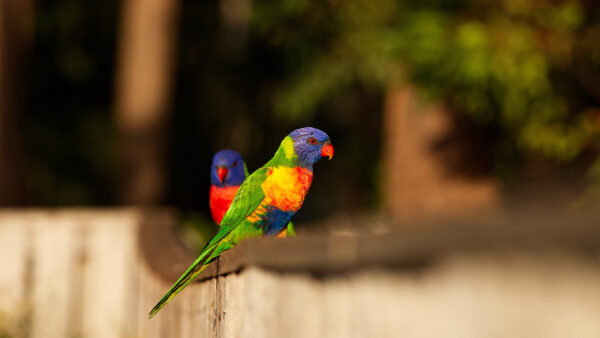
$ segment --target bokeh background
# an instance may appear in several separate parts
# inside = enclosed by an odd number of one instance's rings
[[[330,337],[367,336],[472,337],[491,336],[598,337],[600,300],[599,237],[600,183],[600,1],[590,0],[195,0],[0,0],[0,337],[150,337],[199,336]],[[313,184],[302,209],[294,218],[298,238],[249,240],[210,267],[202,282],[193,283],[151,321],[146,315],[216,229],[208,209],[209,169],[213,153],[226,147],[241,152],[251,172],[269,160],[286,134],[307,125],[327,131],[336,150],[333,160],[316,163]]]
[[[426,217],[467,217],[526,203],[549,203],[554,210],[596,201],[600,171],[598,152],[600,126],[600,4],[591,0],[550,1],[430,0],[416,2],[400,0],[284,0],[280,1],[246,0],[195,1],[71,0],[40,1],[2,1],[0,8],[0,203],[5,206],[72,206],[157,205],[176,206],[194,224],[210,224],[207,197],[211,156],[220,149],[231,148],[243,154],[251,171],[268,160],[285,134],[301,126],[315,126],[329,133],[337,153],[331,162],[317,164],[313,187],[297,222],[377,214],[400,221]]]

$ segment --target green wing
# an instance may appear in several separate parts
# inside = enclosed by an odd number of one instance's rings
[[[268,168],[263,167],[257,170],[244,181],[240,187],[230,207],[222,220],[218,233],[205,246],[196,260],[183,274],[154,307],[149,314],[150,319],[178,293],[184,288],[219,255],[211,255],[218,247],[222,240],[253,212],[257,208],[264,198],[264,194],[260,185],[264,182]]]
[[[230,207],[222,219],[220,226],[220,231],[212,238],[207,247],[220,241],[226,236],[251,214],[251,213],[255,211],[264,198],[264,194],[261,186],[265,179],[269,168],[261,167],[253,173],[243,182],[235,196]]]

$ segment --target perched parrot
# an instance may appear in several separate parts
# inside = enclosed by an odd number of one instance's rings
[[[313,165],[322,157],[331,158],[335,152],[327,134],[320,130],[309,127],[294,130],[284,138],[274,156],[270,161],[250,175],[241,185],[230,207],[223,218],[218,232],[206,245],[196,260],[183,274],[149,313],[150,318],[156,314],[159,310],[187,285],[213,261],[225,251],[232,248],[246,238],[269,236],[275,235],[282,231],[292,217],[301,207],[312,181],[313,173]]]
[[[209,193],[209,203],[212,216],[214,221],[219,225],[222,219],[232,202],[240,186],[248,175],[246,164],[238,153],[232,150],[221,150],[214,155],[210,172],[211,185]]]
[[[209,203],[212,216],[214,221],[220,225],[223,217],[229,208],[240,186],[249,174],[245,163],[240,155],[236,152],[232,150],[221,150],[214,155],[210,171],[211,183],[209,194]],[[294,225],[290,222],[287,227],[278,234],[277,237],[295,236]]]

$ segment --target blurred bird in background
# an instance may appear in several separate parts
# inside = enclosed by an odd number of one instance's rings
[[[220,225],[223,217],[229,208],[240,186],[249,174],[247,167],[240,154],[232,150],[226,149],[218,152],[214,155],[211,167],[211,185],[209,195],[209,200],[210,210],[214,221]],[[275,237],[295,236],[293,223],[290,222],[285,230],[283,230]]]
[[[229,208],[240,186],[248,175],[247,167],[240,154],[232,150],[220,150],[214,155],[210,172],[211,185],[209,195],[210,210],[214,221],[219,225],[223,217]]]

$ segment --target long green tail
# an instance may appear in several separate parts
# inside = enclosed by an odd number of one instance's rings
[[[211,258],[215,258],[211,256],[219,243],[214,243],[213,245],[207,246],[196,260],[183,274],[154,307],[149,314],[149,318],[151,318],[163,307],[177,294],[191,282],[199,274],[209,265],[212,260],[208,261]]]

